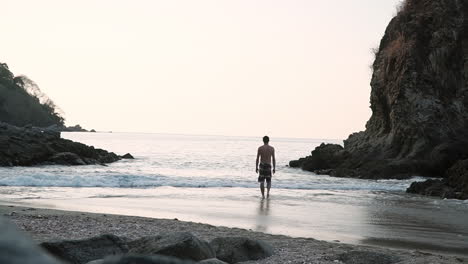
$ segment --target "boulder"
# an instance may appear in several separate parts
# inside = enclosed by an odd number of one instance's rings
[[[168,256],[173,256],[178,258],[199,261],[207,259],[214,258],[215,254],[209,243],[203,240],[201,240],[192,234],[187,232],[181,232],[164,235],[145,237],[128,243],[131,253],[150,255],[156,254]]]
[[[83,264],[95,260],[103,258],[110,255],[121,255],[128,252],[128,248],[122,239],[114,235],[107,234],[87,239],[79,240],[70,240],[40,243],[40,245],[51,254],[70,263],[77,264]]]
[[[42,250],[30,239],[17,230],[15,226],[4,219],[0,217],[0,263],[11,264],[59,264],[60,262]]]
[[[151,256],[131,255],[127,255],[125,256],[119,256],[109,257],[102,260],[98,260],[97,262],[91,262],[86,264],[194,264],[195,262],[185,260],[181,260],[177,258],[165,256],[155,255]]]
[[[248,238],[242,237],[220,237],[212,240],[210,243],[216,253],[216,258],[217,258],[228,263],[235,263],[245,261],[254,260],[258,260],[266,258],[273,255],[274,251],[272,247],[265,242],[257,240],[253,240]]]
[[[399,257],[381,253],[376,252],[364,251],[349,251],[351,252],[344,253],[338,256],[338,260],[339,260],[346,264],[391,264],[396,263],[402,261]]]
[[[431,179],[428,180],[423,182],[413,182],[410,186],[406,191],[409,193],[420,194],[422,195],[433,196],[450,199],[455,198],[455,193],[452,187],[447,186],[443,180]]]

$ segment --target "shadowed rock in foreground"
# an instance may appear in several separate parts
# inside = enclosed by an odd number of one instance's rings
[[[122,159],[114,153],[83,144],[60,138],[60,132],[45,130],[33,127],[21,128],[4,123],[0,123],[0,166],[23,166],[46,165],[77,165],[100,164],[110,163]]]
[[[353,177],[374,179],[389,178],[403,178],[415,175],[441,177],[445,175],[447,170],[459,160],[468,159],[468,2],[445,0],[438,1],[424,0],[407,0],[403,5],[401,10],[388,26],[379,47],[373,67],[373,74],[371,82],[371,103],[372,115],[366,126],[366,130],[349,136],[344,142],[344,149],[333,145],[323,145],[317,148],[311,156],[290,163],[290,166],[340,177]],[[450,177],[443,181],[444,185],[450,186],[454,185]]]

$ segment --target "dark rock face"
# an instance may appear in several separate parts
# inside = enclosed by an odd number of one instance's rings
[[[33,241],[27,238],[21,233],[17,231],[14,225],[1,218],[0,219],[0,263],[17,264],[59,264],[60,262],[41,250]]]
[[[180,233],[176,233],[160,236],[145,237],[128,243],[131,253],[151,255],[156,254],[175,257],[197,261],[213,258],[215,257],[215,253],[211,247],[210,244],[205,241],[199,239],[191,233],[184,232]]]
[[[112,235],[100,235],[102,236],[94,237],[89,239],[64,241],[50,242],[45,242],[40,245],[51,254],[62,260],[75,264],[83,264],[97,259],[101,259],[107,256],[114,255],[122,255],[128,252],[128,248],[124,242],[119,237]]]
[[[79,143],[60,138],[60,132],[45,130],[33,127],[20,128],[4,123],[0,123],[0,166],[27,166],[56,164],[65,165],[75,165],[102,164],[114,162],[120,159],[116,154]]]
[[[291,164],[312,171],[323,169],[333,169],[334,176],[369,178],[402,178],[413,175],[428,176],[440,176],[458,160],[468,158],[468,80],[468,2],[447,0],[436,1],[426,0],[407,0],[402,9],[390,23],[380,44],[373,67],[373,74],[371,82],[371,103],[372,115],[366,126],[366,131],[353,134],[344,142],[344,149],[327,158],[326,162],[311,163],[312,158],[296,161]]]
[[[397,257],[380,253],[364,251],[352,251],[345,253],[338,256],[339,260],[346,264],[394,264],[402,260]]]
[[[216,253],[217,258],[228,263],[235,263],[245,261],[254,260],[258,260],[266,258],[274,254],[273,248],[265,242],[251,239],[243,237],[221,237],[213,239],[210,243]]]

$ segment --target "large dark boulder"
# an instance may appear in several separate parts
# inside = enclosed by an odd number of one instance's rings
[[[325,164],[334,169],[334,176],[368,178],[374,179],[383,178],[403,178],[415,175],[423,176],[440,177],[458,160],[468,158],[468,90],[468,1],[434,0],[406,0],[398,13],[390,22],[380,43],[372,66],[373,70],[370,99],[372,114],[365,131],[352,134],[344,143],[344,148],[338,158],[334,155],[318,157],[319,162],[313,161],[313,157],[305,159],[312,162],[302,164],[303,168],[311,171],[320,170]],[[291,165],[298,165],[296,161]]]
[[[208,242],[205,241],[198,238],[192,234],[187,232],[179,232],[170,234],[155,236],[145,237],[128,243],[131,253],[138,254],[143,254],[150,255],[157,254],[161,255],[172,256],[183,259],[187,259],[197,261],[213,258],[215,257],[215,253]]]
[[[248,238],[242,237],[220,237],[212,240],[210,243],[216,253],[217,258],[228,263],[235,263],[252,260],[258,260],[266,258],[274,254],[274,250],[270,245],[265,242],[257,240],[253,240]]]
[[[33,241],[18,231],[16,229],[14,225],[1,218],[0,219],[0,263],[11,264],[59,264],[59,261],[40,249]]]
[[[56,257],[73,264],[84,264],[90,261],[103,258],[112,255],[122,255],[128,252],[128,248],[124,241],[118,237],[114,235],[107,234],[87,239],[79,240],[70,240],[50,242],[44,242],[40,244],[43,248]]]

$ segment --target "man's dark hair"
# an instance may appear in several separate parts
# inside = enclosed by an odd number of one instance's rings
[[[269,143],[269,137],[268,136],[264,136],[263,138],[263,142],[266,144],[267,143]]]

